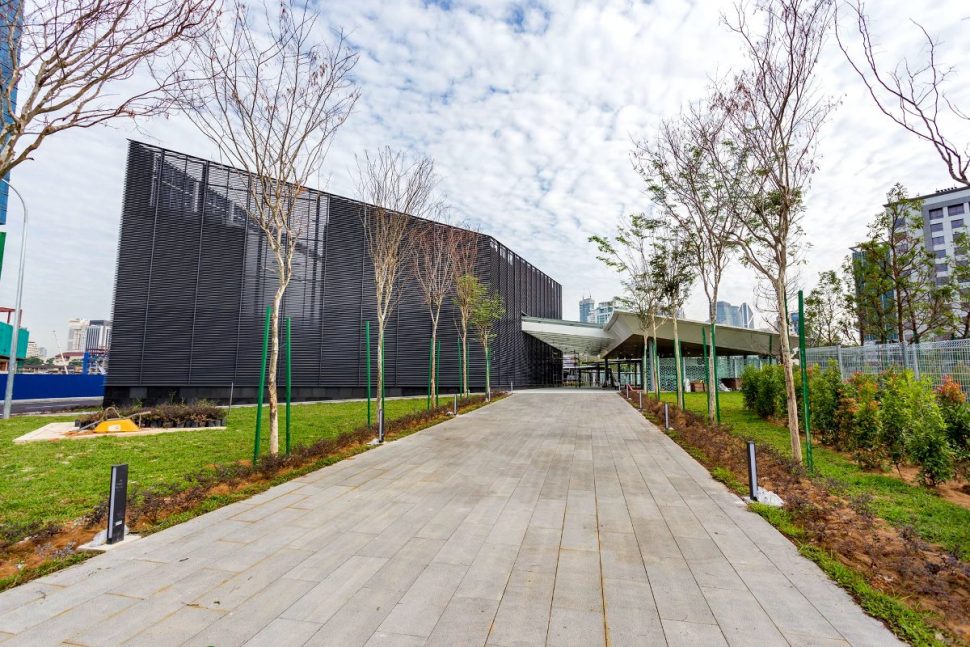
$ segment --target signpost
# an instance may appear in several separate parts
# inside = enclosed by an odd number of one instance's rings
[[[128,464],[117,464],[111,466],[108,519],[108,523],[106,531],[106,544],[112,544],[122,541],[125,535],[125,521],[127,496]]]

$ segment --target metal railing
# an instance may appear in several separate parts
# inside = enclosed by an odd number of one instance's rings
[[[858,372],[876,374],[893,367],[911,369],[918,376],[928,376],[936,385],[941,382],[944,376],[949,375],[966,389],[970,388],[970,339],[927,342],[901,345],[897,343],[849,347],[836,346],[807,349],[807,364],[825,367],[831,363],[837,365],[844,380]]]

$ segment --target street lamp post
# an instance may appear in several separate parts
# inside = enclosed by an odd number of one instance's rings
[[[17,367],[17,359],[18,337],[22,317],[21,310],[25,260],[26,240],[28,221],[28,211],[23,197],[9,182],[6,178],[0,178],[16,194],[22,205],[23,211],[23,227],[21,237],[18,267],[18,273],[14,317],[14,324],[11,336],[11,345],[8,363],[8,371],[3,408],[3,419],[9,419],[11,414],[11,408],[14,378]]]

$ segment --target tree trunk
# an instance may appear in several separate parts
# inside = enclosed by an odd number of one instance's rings
[[[277,383],[279,353],[280,321],[280,314],[282,299],[287,285],[281,282],[274,296],[271,309],[270,346],[268,361],[267,384],[269,408],[270,444],[270,455],[278,455],[279,447],[279,407]]]
[[[379,310],[377,317],[378,321],[377,358],[377,383],[376,398],[378,409],[382,411],[384,404],[383,396],[384,392],[384,347],[385,323],[384,317],[382,317]]]
[[[489,357],[489,346],[486,344],[484,348],[486,360],[486,365],[485,378],[486,376],[485,385],[485,390],[486,394],[490,394],[490,372],[487,358]]]
[[[674,312],[674,316],[672,317],[673,327],[674,357],[676,382],[677,404],[681,409],[685,409],[683,375],[681,373],[681,357],[676,312]]]
[[[461,389],[462,393],[465,398],[469,397],[468,374],[468,327],[467,322],[463,322],[462,325],[461,335],[462,341],[462,362]]]
[[[786,388],[786,405],[792,452],[792,457],[797,463],[802,463],[802,451],[800,441],[797,400],[793,376],[793,370],[791,352],[791,343],[789,333],[789,319],[785,301],[786,290],[783,276],[776,282],[776,297],[778,301],[778,311],[782,313],[782,320],[779,329],[780,335],[780,352]]]
[[[432,322],[431,342],[430,373],[430,389],[429,398],[433,399],[438,387],[437,382],[437,375],[435,369],[437,358],[437,333],[438,321],[436,317],[431,320]]]
[[[656,349],[657,337],[657,331],[655,318],[651,323],[652,332],[651,335],[655,348],[653,360],[651,363],[651,373],[653,377],[653,382],[654,388],[659,398],[660,384],[659,368],[658,364],[659,360]]]

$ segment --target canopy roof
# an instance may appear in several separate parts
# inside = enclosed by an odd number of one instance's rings
[[[614,359],[641,358],[644,350],[643,330],[638,319],[633,313],[616,310],[604,326],[569,321],[528,317],[522,317],[522,330],[567,354],[580,353]],[[769,355],[777,352],[779,342],[777,333],[721,325],[716,326],[716,346],[719,355]],[[703,338],[705,329],[710,336],[710,323],[677,318],[677,328],[684,356],[699,356],[703,354]],[[662,356],[673,356],[673,318],[657,316],[657,353]]]

